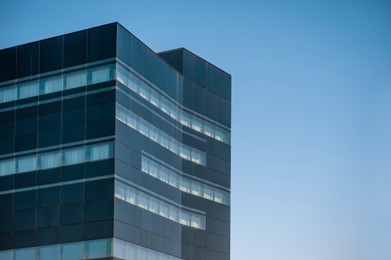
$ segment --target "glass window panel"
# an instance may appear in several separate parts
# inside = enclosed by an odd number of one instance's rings
[[[74,243],[64,244],[61,246],[61,250],[62,260],[66,260],[83,259],[83,243],[81,242],[77,242],[79,243]]]
[[[31,97],[38,96],[39,88],[38,82],[36,81],[32,82],[29,82],[21,84],[18,85],[18,99],[28,98]]]
[[[7,175],[15,173],[15,162],[14,158],[10,158],[12,159],[8,159],[0,161],[0,176]]]
[[[78,148],[67,149],[63,151],[64,159],[64,165],[69,165],[74,164],[81,163],[85,161],[85,151],[84,147],[76,147]]]
[[[78,71],[73,73],[67,74],[65,76],[65,89],[70,89],[79,87],[87,85],[87,75],[86,71]]]
[[[60,166],[61,164],[61,155],[60,151],[54,151],[52,152],[51,152],[39,155],[39,161],[41,170],[42,169],[46,169]]]
[[[42,247],[39,249],[40,257],[39,259],[42,260],[48,260],[59,259],[59,246],[57,245],[53,245],[55,246],[46,246]]]
[[[5,260],[13,260],[13,251],[9,250],[11,251],[0,251],[0,259]]]
[[[58,76],[54,77],[48,78],[41,80],[41,94],[53,93],[54,92],[62,91],[63,85],[63,81],[62,76]]]
[[[35,259],[35,256],[36,252],[35,248],[29,248],[25,249],[19,249],[15,250],[15,260],[22,260],[31,259]]]
[[[28,156],[22,157],[16,159],[17,171],[18,173],[30,171],[36,170],[37,167],[36,162],[36,155],[32,155]]]
[[[8,86],[10,87],[0,88],[0,103],[2,103],[16,100],[16,86]]]
[[[116,197],[117,197],[122,200],[125,200],[126,198],[126,194],[125,187],[122,183],[116,182]]]
[[[93,258],[106,257],[111,255],[110,245],[109,240],[97,240],[93,241],[86,241],[86,249],[87,257],[89,258]]]
[[[106,143],[102,144],[95,144],[87,147],[88,151],[89,159],[90,161],[106,159],[110,157],[111,155],[110,147],[111,148],[109,143]]]
[[[91,84],[94,84],[102,82],[109,81],[110,79],[110,68],[107,66],[103,66],[105,67],[90,68],[89,71],[91,79]]]

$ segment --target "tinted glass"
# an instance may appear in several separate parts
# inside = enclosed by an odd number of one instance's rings
[[[88,62],[92,62],[109,58],[115,57],[116,53],[116,24],[110,24],[108,25],[102,26],[88,30]]]
[[[0,77],[0,82],[2,81],[6,81],[11,80],[16,78],[16,57],[17,49],[18,48],[15,47],[6,49],[0,51],[0,72],[1,70]]]
[[[74,33],[66,35],[65,35],[63,39],[64,43],[64,67],[76,66],[77,65],[84,64],[86,61],[86,53],[87,42],[86,37],[87,33],[86,31],[83,31]]]
[[[17,47],[17,77],[24,77],[34,75],[38,73],[39,60],[38,59],[39,48],[39,44],[40,43],[37,42],[33,43],[27,44]]]
[[[60,36],[61,37],[57,37],[41,41],[40,44],[40,73],[61,69],[62,65],[62,37]]]

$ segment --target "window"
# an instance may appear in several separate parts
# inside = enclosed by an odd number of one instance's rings
[[[31,97],[38,96],[39,88],[38,82],[36,81],[32,82],[29,82],[18,85],[18,99],[28,98]]]
[[[84,162],[85,160],[85,151],[84,147],[76,147],[78,148],[73,148],[64,150],[64,164],[67,165],[75,164]]]
[[[95,144],[88,147],[87,148],[87,153],[89,156],[89,160],[91,161],[104,159],[109,158],[112,153],[112,148],[110,144],[109,143],[106,143],[102,144]]]
[[[70,89],[88,85],[87,84],[87,75],[86,71],[78,71],[73,73],[67,74],[65,74],[65,89]]]
[[[34,171],[37,167],[36,162],[36,157],[35,155],[36,154],[22,157],[16,159],[17,168],[17,172],[21,173],[22,172]]]
[[[91,80],[90,84],[94,84],[102,82],[109,81],[110,79],[110,68],[106,66],[101,66],[103,67],[90,68],[89,71],[90,76]]]
[[[46,94],[55,92],[62,91],[63,85],[63,81],[62,76],[55,76],[57,77],[52,77],[41,80],[41,94]]]
[[[46,169],[50,168],[59,167],[61,164],[61,152],[59,151],[55,151],[47,153],[46,153],[39,155],[39,161],[41,170],[42,169]]]
[[[61,247],[61,252],[62,260],[66,260],[83,259],[83,242],[78,242],[76,243],[71,243],[63,244]]]
[[[11,174],[15,172],[15,161],[12,157],[11,159],[7,159],[2,161],[0,161],[0,176],[7,175]]]
[[[16,100],[16,87],[14,86],[8,86],[10,87],[0,88],[0,103],[2,103]]]

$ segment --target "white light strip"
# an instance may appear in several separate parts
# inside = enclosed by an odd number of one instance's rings
[[[172,204],[150,195],[122,182],[116,181],[115,184],[115,197],[119,199],[127,202],[140,208],[144,209],[160,216],[166,218],[183,225],[205,230],[206,226],[206,216],[180,208]]]
[[[167,167],[148,158],[143,155],[142,158],[142,164],[141,168],[143,172],[161,181],[166,183],[171,186],[184,192],[200,197],[219,203],[227,205],[231,204],[230,203],[230,193],[201,182],[183,176],[184,174],[172,170]]]
[[[182,143],[177,140],[145,120],[135,114],[128,109],[121,105],[117,103],[116,106],[116,119],[130,127],[155,142],[174,153],[178,155],[182,158],[205,166],[206,164],[206,154],[203,152]]]

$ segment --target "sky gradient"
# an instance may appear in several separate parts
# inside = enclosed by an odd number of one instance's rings
[[[265,1],[134,1],[83,1],[1,0],[0,5],[0,49],[95,26],[117,21],[157,52],[178,47],[185,47],[231,74],[233,90],[232,115],[232,193],[231,260],[391,260],[391,2],[378,0],[330,1],[283,0]]]

